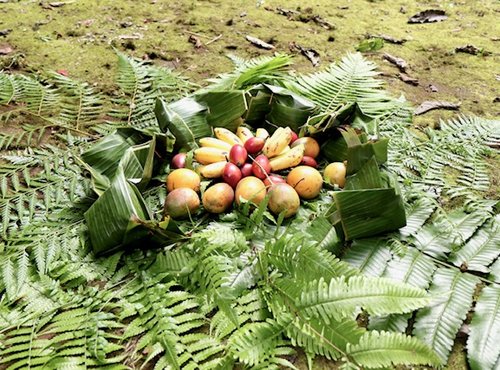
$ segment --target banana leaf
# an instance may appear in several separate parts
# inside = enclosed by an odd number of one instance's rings
[[[271,108],[271,103],[272,95],[264,91],[256,89],[250,90],[247,95],[247,103],[248,109],[244,118],[245,122],[250,125],[255,127],[259,127],[262,123],[265,117],[269,112]]]
[[[207,108],[203,105],[197,102],[194,98],[187,97],[172,103],[168,104],[161,99],[157,99],[155,107],[155,113],[161,130],[164,132],[170,131],[176,138],[176,147],[191,149],[198,147],[196,139],[203,137],[212,135],[212,129],[207,120]]]
[[[392,188],[383,188],[379,189],[347,190],[332,193],[336,207],[336,212],[329,218],[333,225],[338,224],[339,220],[346,240],[351,240],[371,236],[396,230],[406,225],[406,217],[402,199],[396,189]]]
[[[337,109],[333,111],[322,112],[313,116],[310,116],[307,121],[303,130],[306,133],[312,135],[316,134],[320,132],[324,132],[343,123],[351,115],[355,108],[356,104],[352,102],[348,102],[341,106]]]
[[[349,190],[370,189],[381,188],[385,186],[383,182],[378,164],[374,155],[361,167],[359,171],[352,175],[347,177],[345,186],[343,190]]]
[[[126,179],[136,184],[140,189],[144,189],[152,178],[156,145],[156,136],[147,141],[147,137],[140,134],[135,130],[131,129],[118,129],[116,133],[104,138],[87,151],[82,154],[82,160],[85,167],[92,175],[92,185],[95,192],[100,196],[108,188],[114,179],[118,172],[123,173]]]
[[[369,141],[364,133],[359,134],[353,129],[350,128],[346,130],[340,130],[342,136],[336,138],[327,140],[322,146],[322,152],[326,159],[332,162],[335,161],[339,162],[347,160],[347,174],[350,175],[355,173],[360,170],[363,165],[374,156],[378,164],[384,164],[387,160],[388,138],[382,138],[376,141]]]
[[[144,135],[133,129],[123,128],[118,130],[113,134],[105,137],[95,144],[88,150],[82,154],[81,158],[96,171],[105,177],[112,178],[116,172],[117,166],[127,150],[133,146],[144,143],[147,139]]]
[[[229,90],[227,91],[210,91],[195,96],[196,100],[207,107],[207,123],[213,127],[224,127],[234,132],[241,123],[240,118],[244,115],[248,108],[244,90]]]
[[[290,127],[292,130],[297,131],[305,124],[310,116],[316,112],[316,105],[308,99],[298,95],[282,87],[266,84],[262,84],[255,87],[249,91],[250,96],[248,104],[248,111],[245,117],[247,123],[253,125],[262,126],[265,119],[274,126]]]
[[[126,179],[121,169],[108,189],[98,198],[85,214],[85,219],[88,226],[91,242],[94,252],[98,254],[105,252],[112,251],[146,236],[149,231],[145,228],[137,220],[149,221],[151,217],[143,199],[138,189]]]

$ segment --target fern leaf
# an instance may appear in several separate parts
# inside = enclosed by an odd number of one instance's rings
[[[355,240],[345,254],[342,259],[360,270],[364,275],[375,277],[380,276],[383,274],[385,267],[391,256],[390,249],[387,242],[384,238],[368,238],[364,239]]]
[[[348,277],[358,274],[357,270],[351,267],[346,263],[341,261],[328,251],[320,248],[313,243],[309,243],[302,238],[298,237],[293,238],[287,237],[281,237],[280,239],[266,244],[267,257],[272,265],[280,271],[288,275],[297,281],[308,281],[323,278],[327,280],[343,276]]]
[[[359,364],[367,368],[375,368],[386,367],[396,365],[408,365],[412,364],[438,366],[441,361],[430,348],[416,338],[397,333],[369,331],[364,334],[360,339],[358,344],[348,345],[347,348],[348,355]]]
[[[450,256],[450,262],[459,267],[463,266],[468,270],[479,271],[485,273],[490,272],[488,267],[500,254],[500,250],[498,247],[500,244],[500,217],[498,215],[486,224],[460,249]]]
[[[271,357],[278,346],[283,345],[284,341],[281,337],[284,329],[274,321],[269,320],[265,322],[251,323],[246,325],[239,329],[229,338],[228,345],[230,350],[238,361],[250,366],[254,366],[264,361],[267,357]]]
[[[426,292],[418,288],[403,284],[387,279],[372,279],[361,276],[355,276],[348,279],[342,278],[332,279],[328,282],[322,279],[310,282],[305,288],[298,286],[291,280],[284,280],[277,282],[279,289],[293,299],[298,310],[303,310],[308,315],[319,317],[328,324],[330,319],[339,320],[348,317],[352,318],[357,309],[363,307],[369,314],[380,315],[391,313],[401,313],[410,312],[425,305],[429,302]]]
[[[381,90],[382,82],[374,78],[378,74],[375,70],[375,64],[364,59],[360,53],[350,54],[343,58],[339,64],[332,64],[327,70],[304,76],[300,76],[297,80],[291,87],[297,92],[309,98],[320,106],[323,111],[335,111],[342,107],[346,102],[356,102],[364,114],[371,116],[375,116],[387,113],[393,105],[392,100]]]
[[[414,333],[416,337],[420,339],[434,349],[443,364],[447,361],[450,352],[456,335],[464,319],[472,304],[472,298],[478,279],[472,275],[464,274],[459,271],[445,268],[439,268],[436,272],[430,289],[430,293],[434,297],[434,304],[419,311],[416,316],[416,321],[414,327]]]
[[[468,358],[471,369],[475,370],[483,369],[481,370],[493,369],[496,361],[500,354],[500,347],[498,344],[500,340],[500,288],[497,286],[486,286],[483,290],[476,304],[473,317],[470,326],[470,334],[467,343]]]
[[[421,252],[411,247],[403,257],[394,256],[388,264],[383,276],[400,282],[405,283],[424,289],[428,287],[431,282],[432,276],[437,267],[432,260]],[[375,330],[382,330],[389,331],[404,332],[408,323],[409,315],[405,314],[393,314],[381,317],[370,317],[369,328]]]

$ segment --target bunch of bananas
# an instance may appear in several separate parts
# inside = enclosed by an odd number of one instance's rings
[[[260,128],[256,130],[255,136],[247,127],[239,127],[235,134],[226,128],[214,128],[215,138],[211,137],[206,137],[199,140],[201,147],[194,151],[194,159],[204,166],[200,168],[200,173],[207,178],[214,178],[222,176],[226,163],[231,160],[230,156],[231,150],[236,151],[235,146],[243,148],[246,153],[243,153],[244,158],[248,154],[252,155],[256,155],[260,153],[269,159],[269,162],[271,171],[278,171],[296,166],[301,163],[304,156],[305,145],[297,145],[292,148],[290,147],[294,134],[290,128],[279,128],[270,136],[266,129]]]

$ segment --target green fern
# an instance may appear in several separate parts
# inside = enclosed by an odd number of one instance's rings
[[[489,286],[484,288],[477,302],[475,309],[475,313],[470,326],[471,330],[467,344],[469,363],[472,369],[493,369],[500,354],[500,349],[498,344],[500,329],[500,288],[497,286]]]
[[[385,367],[397,364],[403,364],[408,365],[412,364],[431,365],[437,366],[441,362],[431,349],[414,338],[400,334],[385,332],[373,332],[371,331],[362,336],[358,344],[354,345],[348,345],[347,350],[348,354],[357,362],[368,368],[376,368]]]
[[[478,279],[470,275],[463,274],[459,271],[443,268],[439,268],[436,272],[433,279],[433,283],[430,288],[430,293],[434,296],[435,303],[429,307],[421,310],[417,313],[414,330],[415,335],[434,349],[444,365],[451,350],[455,337],[472,303],[472,296]]]

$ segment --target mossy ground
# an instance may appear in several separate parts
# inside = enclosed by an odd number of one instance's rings
[[[497,26],[500,5],[496,0],[454,1],[423,0],[419,1],[387,0],[317,0],[309,2],[293,0],[268,0],[264,2],[236,0],[193,0],[175,1],[169,0],[145,1],[81,0],[68,2],[62,6],[53,7],[46,1],[13,1],[0,3],[0,30],[13,30],[5,36],[0,36],[0,47],[6,43],[16,50],[4,56],[0,55],[0,69],[16,69],[22,72],[44,72],[50,70],[66,70],[71,77],[91,82],[105,91],[111,91],[116,61],[114,49],[170,67],[202,84],[204,79],[231,68],[231,62],[225,57],[229,52],[245,58],[274,53],[254,47],[245,40],[245,35],[251,35],[273,44],[278,52],[291,53],[289,46],[292,42],[319,52],[321,60],[319,68],[339,59],[345,53],[355,51],[355,47],[369,34],[384,34],[409,40],[403,45],[386,44],[380,51],[365,54],[378,64],[390,91],[395,95],[404,94],[412,104],[417,105],[426,100],[444,100],[462,103],[460,111],[465,114],[475,114],[489,118],[498,117],[499,105],[493,101],[497,98],[499,83],[499,56],[497,52],[500,37]],[[429,24],[407,24],[407,19],[416,12],[431,8],[442,8],[450,18],[442,22]],[[407,73],[420,81],[418,86],[409,85],[399,80],[397,68],[382,59],[384,51],[402,58],[410,64]],[[280,6],[288,9],[299,10],[306,16],[317,14],[332,24],[335,28],[327,30],[311,21],[290,20],[274,11]],[[450,117],[457,113],[438,110],[416,118],[416,125],[428,125]],[[449,369],[466,369],[462,343],[457,343],[449,363]],[[492,54],[472,55],[455,52],[455,47],[472,44]],[[304,56],[296,55],[294,68],[302,72],[315,70]],[[197,49],[188,40],[190,35],[197,36],[204,45]],[[298,362],[302,368],[306,364],[302,355]],[[431,92],[428,85],[436,86],[437,92]],[[323,362],[320,368],[334,368]]]

